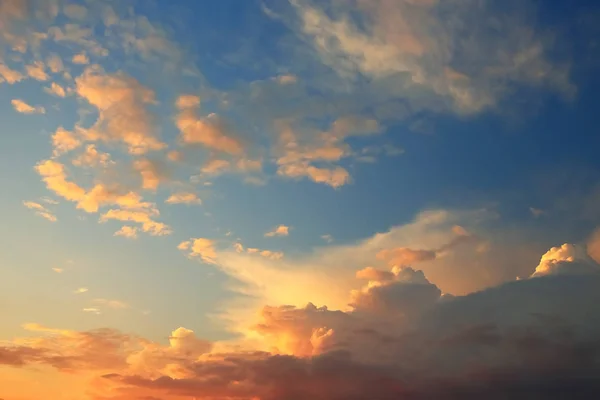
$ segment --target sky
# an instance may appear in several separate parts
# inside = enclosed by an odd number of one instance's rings
[[[596,398],[600,368],[600,139],[596,119],[600,102],[600,6],[596,1],[462,0],[143,0],[0,0],[0,338],[0,400],[117,400],[323,400]]]

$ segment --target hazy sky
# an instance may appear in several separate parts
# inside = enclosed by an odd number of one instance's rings
[[[600,79],[600,6],[593,1],[391,0],[138,0],[0,0],[0,366],[0,398],[7,400],[53,399],[84,400],[154,399],[367,400],[507,396],[552,395],[569,386],[573,399],[597,393],[600,360],[581,353],[600,354],[593,337],[600,333],[600,170],[598,122]],[[582,379],[575,388],[568,378],[574,375]],[[481,385],[472,387],[474,373]]]

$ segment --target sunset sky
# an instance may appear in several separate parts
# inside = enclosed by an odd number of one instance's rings
[[[0,320],[0,400],[327,400],[599,398],[600,386],[600,137],[600,5],[595,1],[457,0],[0,0]]]

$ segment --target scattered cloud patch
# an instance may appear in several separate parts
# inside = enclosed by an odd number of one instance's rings
[[[265,237],[286,236],[290,235],[289,234],[290,227],[285,225],[278,225],[277,227],[273,228],[274,229],[270,231],[264,234]]]
[[[46,111],[44,107],[40,106],[32,106],[28,104],[24,101],[19,99],[12,99],[11,103],[13,107],[17,112],[25,114],[45,114]]]
[[[47,208],[41,204],[36,202],[30,201],[23,201],[23,205],[27,208],[34,211],[36,215],[37,215],[51,222],[55,222],[59,219]]]
[[[187,205],[198,204],[196,205],[202,204],[201,198],[198,198],[197,194],[190,192],[177,192],[169,196],[165,202],[165,203],[170,204],[189,204]]]

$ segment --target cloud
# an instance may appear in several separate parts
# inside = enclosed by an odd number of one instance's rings
[[[531,277],[538,277],[552,275],[575,274],[600,274],[600,265],[589,257],[584,247],[568,244],[563,244],[562,246],[550,248],[542,257],[539,263]]]
[[[177,192],[179,193],[174,193],[168,197],[165,203],[170,204],[189,204],[187,205],[196,204],[202,204],[201,199],[195,193],[187,192]]]
[[[54,156],[59,156],[70,151],[74,150],[82,145],[82,141],[77,135],[70,131],[65,130],[63,127],[59,127],[52,136],[52,143],[54,150],[53,152]]]
[[[49,78],[48,74],[45,71],[45,67],[43,63],[37,60],[34,64],[30,64],[25,66],[25,69],[28,76],[36,80],[41,81],[47,81]]]
[[[276,80],[279,84],[284,85],[288,85],[296,83],[298,79],[298,77],[292,74],[286,74],[284,75],[280,75],[276,77]]]
[[[45,108],[41,106],[32,106],[28,104],[22,100],[18,99],[12,99],[11,103],[13,107],[17,112],[25,114],[45,114]]]
[[[139,172],[142,178],[142,188],[144,189],[156,191],[160,183],[164,182],[169,178],[170,172],[165,164],[160,161],[146,158],[142,158],[134,161],[133,165],[135,170]]]
[[[111,300],[102,298],[98,298],[93,300],[93,303],[109,308],[116,309],[123,309],[130,308],[128,304],[121,301],[115,300]]]
[[[85,53],[80,53],[73,56],[71,61],[75,64],[82,65],[86,65],[90,63],[90,61],[88,57]]]
[[[178,249],[185,251],[188,251],[188,255],[191,257],[197,257],[204,262],[210,264],[215,264],[217,261],[217,252],[215,248],[215,241],[205,238],[192,238],[188,241],[181,242],[178,246]]]
[[[551,399],[562,398],[566,389],[571,399],[587,398],[599,388],[593,378],[598,371],[598,344],[594,338],[600,327],[596,321],[582,324],[593,307],[591,299],[598,300],[600,282],[596,277],[591,281],[575,277],[551,277],[515,282],[436,304],[411,324],[385,324],[382,318],[363,313],[343,312],[309,304],[303,307],[279,306],[264,307],[260,314],[261,322],[252,329],[273,344],[273,351],[241,351],[215,352],[219,346],[199,339],[189,329],[179,328],[171,332],[168,345],[163,345],[110,330],[79,332],[51,329],[34,325],[27,327],[31,331],[54,336],[18,340],[13,346],[0,348],[2,363],[10,365],[50,365],[64,371],[73,371],[77,368],[101,373],[112,394],[119,393],[122,399],[146,396],[281,399],[398,399],[509,398],[526,399],[536,397]]]
[[[164,223],[156,221],[152,218],[160,215],[157,209],[140,209],[136,210],[120,209],[109,209],[106,213],[102,214],[99,220],[101,222],[106,222],[110,220],[116,220],[126,222],[132,222],[140,224],[140,229],[144,232],[148,233],[153,236],[160,236],[169,235],[173,232],[170,227]]]
[[[532,207],[529,208],[529,209],[533,217],[538,218],[545,214],[544,210],[539,209]]]
[[[180,140],[182,144],[189,145],[202,145],[208,149],[217,151],[232,155],[241,155],[244,150],[242,143],[231,134],[224,120],[213,112],[206,117],[199,117],[194,110],[184,109],[176,116],[175,123],[180,132]]]
[[[96,144],[90,144],[85,147],[85,150],[76,157],[72,159],[72,164],[75,166],[85,168],[89,168],[106,167],[114,163],[111,159],[110,154],[97,150]]]
[[[64,65],[62,60],[61,57],[54,53],[53,53],[48,56],[46,60],[46,64],[52,73],[60,73],[64,71]]]
[[[588,254],[595,262],[600,264],[600,229],[596,229],[590,237],[587,242],[587,250]]]
[[[320,62],[329,67],[344,81],[352,85],[363,76],[370,81],[366,93],[379,89],[379,99],[391,100],[395,97],[406,99],[416,105],[435,109],[448,108],[460,114],[472,114],[497,105],[514,84],[552,89],[569,97],[575,90],[568,77],[568,67],[551,62],[550,43],[531,23],[527,4],[523,3],[513,8],[507,7],[500,11],[489,3],[481,4],[475,1],[455,2],[421,1],[404,0],[398,1],[377,0],[371,2],[361,1],[339,4],[334,8],[332,1],[317,5],[307,1],[292,1],[298,19],[293,23],[301,36],[310,42]],[[494,16],[495,30],[490,29],[489,16]],[[461,20],[463,24],[452,23]]]
[[[334,240],[333,236],[329,234],[324,234],[326,235],[322,235],[321,238],[322,239],[327,243],[332,243]]]
[[[354,136],[369,135],[377,133],[381,130],[376,120],[353,116],[336,119],[331,125],[328,131],[320,132],[308,132],[301,134],[295,131],[291,125],[283,122],[277,124],[279,129],[279,136],[275,151],[277,157],[278,175],[290,178],[298,178],[307,177],[317,183],[323,183],[335,188],[340,187],[350,182],[350,176],[347,170],[335,164],[342,159],[353,154],[350,148],[345,142],[346,139]],[[325,166],[316,166],[315,164],[325,164]]]
[[[196,108],[200,106],[200,97],[195,95],[182,95],[177,98],[177,99],[175,104],[178,109],[182,110],[187,109],[191,109]]]
[[[48,87],[44,88],[44,91],[50,94],[55,96],[64,98],[66,96],[66,92],[64,88],[60,85],[54,82],[53,81],[50,87]]]
[[[76,79],[76,93],[98,109],[99,117],[95,124],[90,128],[84,131],[88,140],[94,141],[99,140],[107,142],[124,142],[130,154],[142,154],[152,151],[163,149],[167,146],[160,141],[154,123],[154,119],[147,107],[156,102],[154,92],[142,85],[136,80],[120,72],[115,74],[106,74],[94,68],[88,68],[83,74]]]
[[[20,72],[10,69],[7,65],[0,63],[0,83],[5,82],[9,84],[13,84],[19,82],[24,79],[24,77]]]
[[[272,230],[264,234],[266,235],[263,236],[267,237],[284,236],[288,236],[289,234],[289,227],[285,225],[279,225]]]
[[[30,209],[35,211],[35,214],[42,217],[51,222],[55,222],[58,220],[56,216],[49,210],[41,204],[36,202],[28,201],[24,201],[23,204],[26,208]]]
[[[138,236],[137,237],[138,232],[138,228],[130,226],[124,226],[114,233],[114,236],[120,236],[132,239],[136,239]]]
[[[251,330],[269,346],[267,350],[238,348],[199,339],[190,329],[178,328],[172,332],[166,345],[108,329],[81,332],[49,328],[35,324],[24,325],[31,335],[0,345],[0,364],[18,367],[47,365],[65,372],[97,371],[103,378],[93,386],[97,390],[106,390],[104,398],[117,399],[152,397],[189,397],[285,399],[419,399],[542,398],[546,399],[563,398],[566,391],[572,399],[586,399],[599,388],[595,379],[598,369],[600,321],[591,317],[600,299],[600,276],[554,275],[506,283],[467,295],[447,298],[417,270],[399,267],[388,274],[367,273],[369,279],[383,276],[384,283],[369,286],[361,294],[373,296],[371,301],[344,312],[311,303],[298,307],[287,305],[263,306]],[[102,299],[98,303],[105,306],[109,302]],[[88,308],[88,312],[101,312],[95,308]]]
[[[144,213],[155,215],[157,211],[153,209],[153,204],[143,201],[140,195],[132,191],[126,192],[109,187],[101,183],[97,183],[88,191],[71,181],[67,177],[67,170],[63,164],[53,160],[45,160],[38,163],[35,168],[38,173],[46,184],[47,188],[59,196],[67,200],[72,201],[77,203],[77,208],[85,211],[89,213],[96,213],[101,207],[109,205],[117,205],[128,210],[138,210],[139,215]],[[121,213],[115,215],[123,216]]]
[[[84,20],[86,18],[87,14],[87,10],[84,6],[77,4],[70,4],[66,6],[65,6],[63,11],[65,15],[72,19],[80,20]]]

